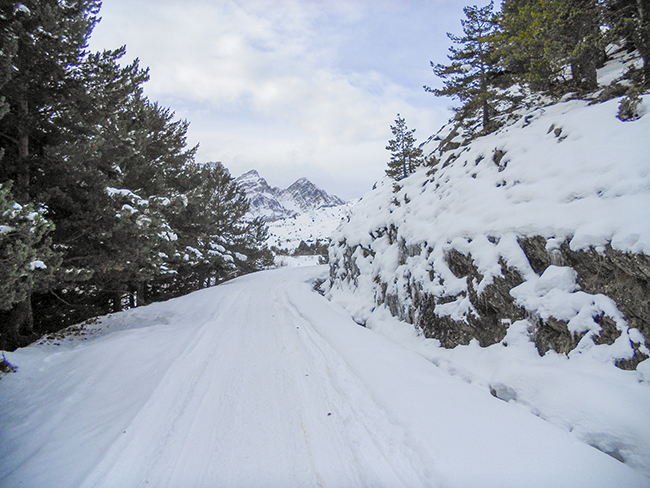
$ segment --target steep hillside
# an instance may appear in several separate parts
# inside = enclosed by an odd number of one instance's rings
[[[395,187],[388,179],[356,205],[349,221],[335,238],[331,251],[333,288],[350,289],[367,298],[367,310],[384,303],[394,315],[413,323],[448,348],[476,338],[483,346],[502,341],[510,323],[523,319],[531,322],[533,338],[542,354],[549,348],[564,353],[601,342],[632,341],[638,362],[648,352],[641,339],[650,337],[650,135],[649,94],[641,97],[638,120],[623,121],[616,117],[621,98],[595,103],[602,90],[589,101],[569,98],[550,105],[532,97],[500,130],[483,137],[469,138],[450,123],[428,142],[437,165],[422,168]],[[621,69],[620,58],[601,70],[601,78],[610,82]],[[629,348],[618,348],[619,360],[630,360],[635,352]]]
[[[568,97],[551,105],[536,103],[517,112],[511,122],[492,134],[468,140],[447,125],[433,141],[437,166],[422,168],[400,183],[396,193],[392,180],[386,180],[356,204],[348,222],[334,235],[330,253],[329,297],[347,308],[358,322],[374,328],[378,317],[388,313],[411,326],[428,341],[425,348],[417,341],[413,345],[438,364],[447,364],[450,372],[479,383],[501,399],[518,401],[542,417],[553,420],[559,410],[570,411],[551,384],[564,383],[563,394],[572,389],[558,377],[543,379],[542,369],[565,359],[567,379],[573,366],[603,378],[615,372],[636,375],[639,382],[650,382],[650,216],[650,94],[642,95],[638,119],[624,122],[617,118],[621,97],[598,103]],[[629,461],[624,452],[629,438],[600,442],[609,418],[585,403],[577,409],[602,420],[601,428],[584,427],[578,417],[563,426],[581,433],[575,435],[611,454]],[[517,375],[503,375],[504,364],[514,361],[520,364]],[[606,390],[595,397],[626,397],[620,391]],[[611,64],[600,73],[613,77]]]
[[[246,192],[251,206],[250,213],[251,217],[262,217],[268,222],[291,217],[323,207],[335,206],[345,204],[342,200],[335,196],[328,195],[325,191],[317,187],[305,178],[300,178],[286,189],[282,189],[270,186],[265,179],[261,177],[257,171],[252,170],[236,178],[237,184]]]
[[[624,123],[616,118],[619,99],[592,105],[578,99],[529,110],[515,123],[496,132],[438,154],[442,162],[434,172],[425,167],[403,182],[397,194],[388,180],[363,198],[353,211],[350,222],[335,237],[331,252],[333,288],[353,290],[366,298],[366,311],[384,303],[394,315],[413,323],[447,347],[468,343],[474,337],[484,346],[503,340],[509,324],[525,318],[530,323],[532,337],[542,354],[550,348],[565,353],[578,347],[583,351],[603,342],[618,341],[617,360],[630,360],[637,349],[637,361],[647,353],[642,337],[650,337],[649,289],[650,269],[650,116]],[[642,107],[646,111],[650,97],[645,95]]]

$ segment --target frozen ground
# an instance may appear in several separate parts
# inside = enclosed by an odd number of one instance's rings
[[[571,436],[565,429],[541,419],[517,403],[498,400],[479,384],[470,384],[462,377],[377,332],[356,325],[344,310],[314,292],[310,283],[326,277],[327,267],[287,268],[254,274],[180,298],[106,317],[65,339],[53,339],[6,355],[19,370],[0,379],[0,485],[4,487],[246,487],[546,487],[650,487],[649,478]],[[502,365],[516,373],[518,364]]]

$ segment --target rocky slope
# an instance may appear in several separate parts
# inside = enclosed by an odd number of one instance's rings
[[[325,191],[317,187],[305,178],[301,178],[285,189],[271,187],[265,179],[261,177],[257,171],[251,170],[235,179],[239,186],[247,193],[251,206],[250,213],[252,217],[261,217],[270,222],[291,217],[323,207],[328,207],[345,204],[342,200],[335,196],[328,195]]]
[[[269,237],[266,245],[289,252],[294,252],[302,242],[310,246],[320,243],[328,246],[331,237],[339,226],[348,220],[351,210],[358,199],[340,205],[323,207],[305,212],[290,218],[276,220],[268,224]]]
[[[354,209],[349,222],[337,232],[330,250],[330,297],[344,304],[362,324],[381,307],[447,348],[476,341],[482,346],[507,345],[506,335],[512,327],[522,328],[542,356],[550,350],[570,358],[585,355],[626,368],[643,370],[650,379],[648,340],[650,334],[650,116],[650,95],[645,94],[639,108],[640,119],[625,122],[616,118],[621,97],[600,103],[568,98],[549,105],[538,101],[517,111],[506,125],[491,135],[469,139],[450,124],[432,140],[437,166],[422,168],[401,183],[397,193],[389,180],[365,196]],[[616,66],[608,65],[600,73],[611,82]]]

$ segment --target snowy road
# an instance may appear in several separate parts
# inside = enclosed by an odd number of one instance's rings
[[[155,487],[159,488],[260,487],[560,487],[650,487],[650,480],[601,452],[575,440],[566,432],[443,371],[421,357],[354,323],[344,311],[312,291],[308,281],[326,274],[327,268],[293,268],[253,274],[182,298],[103,318],[92,337],[29,347],[6,356],[21,369],[0,381],[0,487]]]

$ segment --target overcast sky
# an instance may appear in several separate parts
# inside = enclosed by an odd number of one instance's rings
[[[235,177],[254,168],[273,186],[285,187],[303,175],[330,193],[346,199],[363,196],[383,174],[390,156],[385,147],[392,136],[390,126],[400,113],[421,143],[451,117],[452,99],[438,99],[423,90],[423,84],[439,86],[428,61],[445,63],[450,43],[445,32],[460,33],[463,1],[443,0],[103,0],[100,24],[95,28],[90,46],[94,51],[127,45],[126,63],[138,56],[143,67],[150,67],[151,80],[145,86],[146,94],[191,123],[188,136],[189,145],[200,143],[197,162],[221,161]]]

